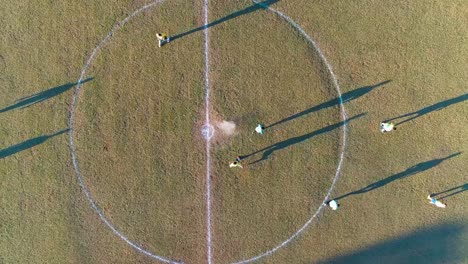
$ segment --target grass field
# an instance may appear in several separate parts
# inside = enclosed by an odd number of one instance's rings
[[[162,263],[134,249],[117,236],[105,225],[82,192],[70,157],[69,132],[75,136],[76,154],[84,181],[98,207],[120,232],[149,252],[186,263],[208,263],[208,246],[212,251],[212,263],[233,263],[265,253],[289,238],[308,221],[317,210],[329,190],[339,163],[343,127],[336,90],[323,62],[304,37],[284,20],[246,0],[210,2],[208,6],[209,25],[210,101],[209,115],[216,130],[211,146],[211,209],[212,245],[207,245],[206,190],[206,143],[201,134],[205,118],[205,75],[204,68],[203,1],[168,0],[133,18],[104,45],[87,70],[79,93],[73,131],[68,130],[70,104],[76,83],[91,52],[116,23],[150,1],[136,0],[33,2],[21,1],[0,2],[0,88],[0,193],[0,263]],[[339,200],[341,207],[337,212],[325,208],[308,228],[288,244],[257,263],[468,263],[467,161],[468,107],[468,6],[465,1],[281,1],[269,1],[271,6],[291,17],[315,40],[333,68],[341,89],[349,121],[343,168],[331,196]],[[431,192],[446,196],[447,209],[433,207],[426,198]],[[159,50],[154,36],[162,30],[178,37]],[[399,129],[387,134],[379,133],[379,121],[393,119]],[[235,134],[227,135],[217,127],[224,120],[235,122]],[[246,156],[243,170],[230,169],[227,165],[238,155]],[[254,134],[253,129],[259,121],[269,126],[263,136]]]

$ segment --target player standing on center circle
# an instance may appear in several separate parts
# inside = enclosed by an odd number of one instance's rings
[[[330,200],[325,202],[324,201],[324,205],[329,207],[333,210],[337,210],[339,208],[340,204],[337,204],[339,203],[335,200]]]

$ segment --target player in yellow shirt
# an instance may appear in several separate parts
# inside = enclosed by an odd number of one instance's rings
[[[241,157],[239,156],[237,156],[236,159],[237,160],[229,164],[230,169],[231,168],[236,167],[243,168],[243,167],[240,162],[241,161]]]
[[[230,169],[231,168],[236,167],[243,168],[243,166],[239,163],[241,162],[235,161],[229,164]]]
[[[169,35],[168,37],[166,33],[157,33],[156,36],[158,40],[158,46],[160,47],[166,43],[169,43],[170,41]]]

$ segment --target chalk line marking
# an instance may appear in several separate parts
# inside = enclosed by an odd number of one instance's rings
[[[207,250],[207,260],[208,264],[212,264],[212,237],[211,214],[211,157],[210,153],[211,145],[211,141],[212,135],[206,138],[206,193],[205,191],[206,199],[206,226],[207,232],[206,236]],[[205,122],[205,127],[214,128],[210,123],[209,106],[210,86],[209,71],[210,73],[209,54],[208,13],[208,0],[204,0],[203,3],[204,37],[205,73],[205,112],[206,118]],[[214,129],[210,130],[214,133]]]
[[[209,124],[204,124],[206,125],[203,125],[201,132],[204,139],[206,140],[210,140],[214,135],[214,131],[215,131],[213,126]]]
[[[85,184],[79,169],[76,152],[74,132],[75,118],[75,113],[78,97],[82,82],[87,70],[97,54],[107,43],[115,32],[122,28],[131,18],[152,7],[165,1],[166,0],[156,0],[135,11],[127,17],[113,26],[111,30],[94,49],[83,68],[74,93],[70,107],[69,124],[70,134],[69,132],[70,140],[70,147],[73,165],[80,186],[88,201],[99,216],[99,217],[112,231],[116,235],[138,251],[152,258],[166,263],[177,264],[181,264],[184,262],[178,262],[150,252],[139,245],[132,241],[124,235],[114,226],[109,221],[93,199],[91,194]]]
[[[320,214],[324,207],[323,203],[329,199],[331,194],[338,179],[339,179],[342,168],[346,146],[347,132],[347,125],[345,121],[347,118],[347,114],[343,102],[342,95],[336,76],[333,71],[332,67],[328,62],[326,58],[314,40],[296,23],[292,19],[281,12],[266,5],[262,4],[255,0],[251,0],[256,4],[260,5],[270,11],[276,14],[287,22],[296,30],[303,35],[309,43],[318,53],[322,61],[326,66],[331,77],[335,88],[338,94],[341,118],[343,122],[343,132],[338,166],[330,188],[322,203],[317,210],[305,224],[290,237],[275,247],[259,255],[233,263],[234,264],[239,264],[252,262],[264,257],[269,256],[281,248],[288,244],[297,237],[305,230],[306,230],[316,217]]]

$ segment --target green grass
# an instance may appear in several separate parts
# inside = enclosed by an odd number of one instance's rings
[[[272,6],[292,17],[319,44],[337,75],[343,93],[389,80],[392,81],[346,104],[349,117],[368,113],[349,123],[348,144],[341,178],[332,196],[337,197],[399,173],[419,163],[445,157],[456,152],[461,154],[423,172],[393,181],[373,191],[344,198],[338,211],[327,210],[295,241],[259,263],[291,263],[348,262],[359,259],[366,263],[414,262],[467,263],[466,192],[447,198],[448,207],[442,210],[429,205],[426,196],[467,182],[466,169],[468,105],[465,100],[400,125],[397,131],[383,135],[377,131],[380,121],[418,110],[467,93],[468,74],[468,10],[464,1],[433,2],[420,1],[279,1]],[[205,190],[205,145],[199,132],[204,120],[203,31],[187,35],[158,50],[154,35],[161,30],[174,35],[202,25],[202,1],[169,1],[134,19],[115,35],[98,55],[85,76],[95,78],[84,84],[79,99],[75,132],[78,158],[85,181],[98,205],[115,226],[131,239],[157,254],[191,263],[206,263]],[[296,31],[272,13],[258,9],[210,27],[211,105],[210,113],[214,124],[223,120],[235,121],[236,134],[227,137],[218,130],[212,147],[213,249],[214,263],[227,263],[263,253],[286,239],[305,223],[322,201],[336,170],[341,130],[335,129],[310,138],[302,136],[339,122],[338,106],[321,109],[267,129],[264,136],[253,134],[257,122],[270,124],[335,98],[336,94],[316,53]],[[51,135],[67,127],[69,106],[73,88],[25,108],[0,112],[0,220],[0,263],[158,263],[133,249],[117,237],[104,225],[81,192],[71,163],[67,135],[59,134],[40,143],[41,136]],[[99,1],[88,2],[31,3],[22,1],[0,3],[0,110],[12,106],[18,100],[58,86],[76,82],[83,66],[94,47],[116,23],[148,1]],[[245,155],[278,143],[279,147],[268,158],[243,170],[232,170],[226,165],[238,155]],[[250,1],[211,1],[209,12],[210,22],[251,6]],[[263,157],[261,152],[244,160],[244,165]],[[441,247],[428,246],[425,242],[430,239]],[[394,258],[377,258],[391,251]]]

